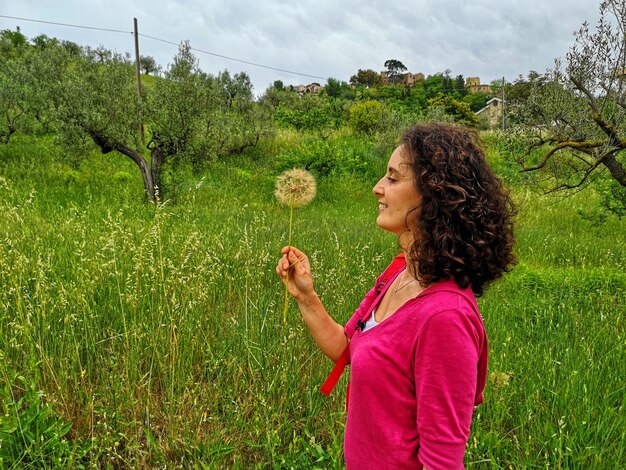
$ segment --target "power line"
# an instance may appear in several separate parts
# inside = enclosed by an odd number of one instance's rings
[[[82,29],[97,30],[102,31],[129,34],[133,35],[132,31],[127,31],[95,27],[55,22],[40,20],[25,18],[9,16],[4,15],[0,15],[1,18],[15,19],[17,20],[48,24],[55,25],[78,28]]]
[[[246,64],[273,70],[312,78],[316,78],[325,80],[329,77],[324,77],[292,71],[280,68],[269,66],[248,61],[227,56],[207,51],[192,47],[190,47],[191,50],[205,54],[230,60]],[[179,44],[159,38],[139,33],[139,36],[169,44],[173,45],[178,46]]]
[[[267,69],[300,76],[305,77],[327,80],[329,78],[289,70],[257,63],[220,54],[192,47],[189,49],[201,53],[233,61]],[[117,33],[134,35],[133,31],[128,31],[72,24],[48,21],[19,17],[0,15],[0,18],[16,19],[16,20],[55,25],[83,29]],[[178,47],[180,44],[160,38],[140,33],[139,36]],[[450,91],[448,90],[439,90],[442,91]]]
[[[300,76],[325,80],[328,78],[289,70],[280,68],[257,63],[220,54],[192,47],[190,49],[197,52],[233,61],[267,69],[291,74]],[[88,26],[54,22],[2,15],[0,15],[0,18],[5,18],[55,25],[101,31],[128,34],[134,35],[133,31],[126,31]],[[139,36],[178,47],[180,44],[160,38],[139,33]]]

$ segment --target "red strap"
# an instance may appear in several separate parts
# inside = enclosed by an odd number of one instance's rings
[[[321,393],[328,396],[336,385],[344,370],[350,360],[350,353],[349,344],[348,344],[335,364],[331,372],[326,380],[320,389]]]
[[[339,380],[345,368],[350,361],[350,353],[349,344],[348,344],[337,361],[328,377],[320,389],[321,393],[328,396],[334,388]],[[404,253],[401,253],[393,260],[380,277],[380,281],[376,287],[379,296],[388,280],[406,265]]]
[[[380,277],[380,281],[377,285],[377,293],[380,294],[382,290],[391,277],[392,277],[399,271],[405,267],[406,263],[405,257],[404,253],[400,253],[402,254],[397,255]]]

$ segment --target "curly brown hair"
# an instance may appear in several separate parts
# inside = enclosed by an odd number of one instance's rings
[[[471,287],[477,296],[482,295],[487,284],[511,269],[515,262],[512,248],[514,243],[513,226],[514,207],[509,194],[487,163],[477,133],[463,126],[445,123],[429,123],[413,126],[406,131],[402,141],[408,153],[417,188],[421,196],[420,205],[407,215],[407,226],[414,234],[414,241],[408,249],[411,270],[423,285],[427,285],[441,280],[454,279],[461,288]]]

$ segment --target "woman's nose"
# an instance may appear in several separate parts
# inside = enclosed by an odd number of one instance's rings
[[[381,181],[383,180],[379,180],[375,185],[372,190],[373,194],[376,195],[382,195],[382,190]]]

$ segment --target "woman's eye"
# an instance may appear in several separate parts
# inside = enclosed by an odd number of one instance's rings
[[[388,176],[386,177],[389,182],[392,183],[396,182],[396,179],[392,177]]]

